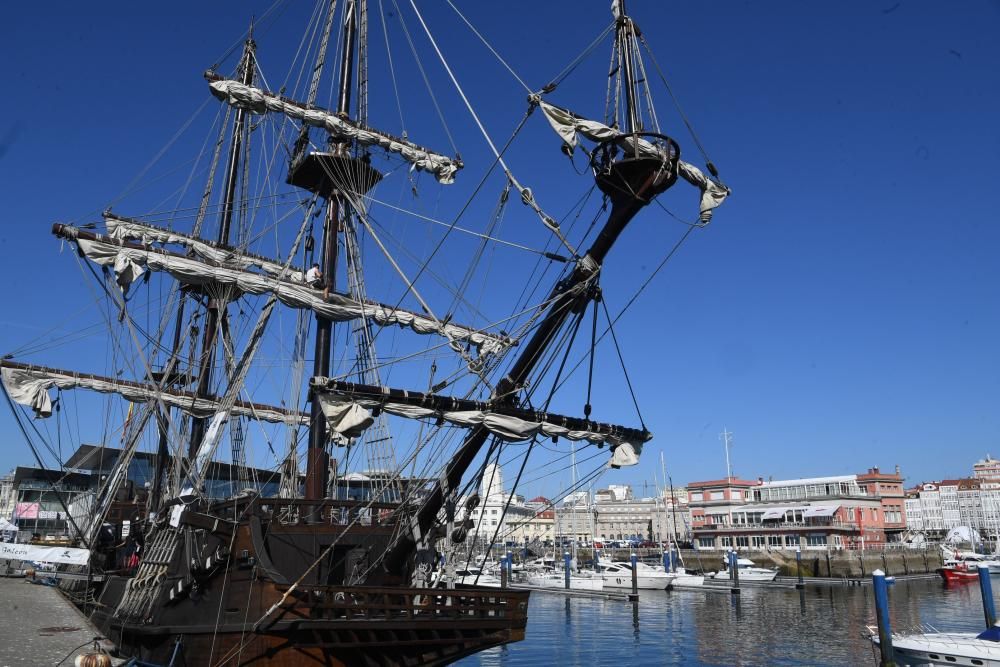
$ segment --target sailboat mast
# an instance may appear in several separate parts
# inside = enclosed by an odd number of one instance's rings
[[[318,398],[314,393],[311,397],[311,414],[307,464],[305,498],[311,500],[325,498],[327,489],[329,456],[326,450],[328,436],[326,422]],[[338,259],[338,235],[340,224],[342,197],[335,190],[328,199],[327,211],[324,221],[321,268],[328,290],[334,290]],[[343,41],[344,47],[341,61],[338,100],[338,115],[347,116],[351,101],[351,86],[355,44],[356,3],[352,1],[345,6],[344,14]],[[321,317],[317,313],[313,376],[329,376],[333,321]],[[336,152],[345,154],[350,146],[346,142],[337,145]]]
[[[237,186],[239,181],[240,159],[246,124],[246,109],[240,108],[237,112],[231,136],[230,149],[225,176],[224,195],[217,240],[221,245],[228,245]],[[220,310],[225,308],[225,303],[219,299],[209,296],[206,319],[203,334],[201,358],[198,371],[198,382],[196,392],[199,397],[207,397],[210,392],[220,315]],[[246,40],[240,66],[240,77],[243,84],[249,86],[253,84],[255,43],[252,38],[252,26],[247,40]],[[193,460],[204,436],[207,425],[206,419],[198,418],[192,421],[191,435],[189,445],[188,458]]]

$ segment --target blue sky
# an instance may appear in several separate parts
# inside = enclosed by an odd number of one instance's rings
[[[1000,456],[1000,261],[1000,237],[994,195],[1000,170],[1000,42],[1000,2],[680,3],[633,0],[628,5],[733,194],[710,226],[695,233],[616,328],[647,424],[656,436],[642,466],[605,476],[606,483],[651,481],[662,448],[675,483],[724,476],[723,426],[734,432],[733,469],[742,476],[779,478],[848,473],[899,464],[910,482],[965,474],[988,451]],[[0,354],[16,349],[86,304],[80,272],[48,231],[52,221],[88,221],[117,197],[209,95],[200,74],[239,39],[251,13],[264,14],[267,2],[147,3],[19,3],[6,10],[0,71],[7,100],[0,118],[0,179],[4,196],[0,273],[7,288],[0,320]],[[607,2],[586,2],[571,15],[552,3],[457,3],[532,87],[539,88],[609,23]],[[524,112],[526,92],[459,26],[446,4],[426,2],[427,17],[494,139],[503,139]],[[652,206],[633,224],[606,264],[609,307],[621,307],[629,294],[615,275],[639,284],[684,229]],[[581,191],[547,127],[537,116],[527,130],[530,148],[556,154],[551,166],[537,166],[527,151],[511,153],[514,172],[527,175],[542,203],[563,214]],[[602,109],[608,51],[604,46],[549,99],[595,117]],[[490,159],[480,137],[431,56],[424,63],[441,82],[441,103],[459,119],[451,129],[467,163]],[[261,62],[276,63],[298,40],[293,28],[304,12],[294,5],[258,37]],[[598,392],[597,411],[609,421],[634,422],[614,363],[602,364],[609,390]],[[9,414],[0,415],[0,470],[32,461]],[[701,162],[661,87],[654,87],[658,109],[692,161]],[[694,196],[680,185],[662,201],[682,210]],[[94,355],[84,346],[57,352],[61,364]],[[176,152],[199,149],[203,131],[180,137]],[[517,225],[538,225],[518,206]],[[406,95],[423,89],[414,79],[403,88]],[[389,103],[383,88],[372,105]],[[549,491],[541,481],[530,493]]]

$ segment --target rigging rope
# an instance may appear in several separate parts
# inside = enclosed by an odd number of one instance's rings
[[[479,117],[444,57],[437,43],[418,9],[414,0],[409,0],[423,28],[448,75],[494,155],[512,183],[521,195],[522,201],[531,208],[539,217],[541,221],[560,241],[573,257],[577,257],[577,252],[561,232],[558,222],[542,210],[530,189],[520,184],[503,159],[489,135]],[[537,104],[532,100],[525,118],[531,114]]]

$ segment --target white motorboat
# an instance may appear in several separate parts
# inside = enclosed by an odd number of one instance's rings
[[[481,571],[479,567],[469,566],[471,567],[456,570],[455,575],[455,584],[474,585],[499,588],[501,585],[501,579],[495,575]]]
[[[560,572],[528,574],[527,578],[527,585],[545,588],[565,588],[565,574]],[[570,589],[577,590],[602,591],[604,587],[604,579],[600,576],[594,576],[590,573],[573,573],[570,577]]]
[[[685,568],[679,568],[673,573],[673,578],[670,584],[670,588],[680,588],[699,587],[704,585],[705,575],[689,573]]]
[[[602,559],[599,563],[605,587],[632,589],[632,574],[631,563],[614,562]],[[636,568],[637,588],[642,589],[665,590],[669,585],[676,575],[649,566],[639,561]]]
[[[893,635],[892,641],[896,663],[901,666],[907,665],[911,667],[957,665],[984,667],[1000,667],[1000,627],[994,626],[980,633],[951,632],[935,633],[922,633],[903,635]],[[870,639],[876,647],[880,644],[877,628],[869,627]]]
[[[741,582],[756,581],[773,581],[776,577],[778,573],[778,569],[765,568],[759,567],[751,560],[744,558],[737,558],[737,565],[739,572],[739,578]],[[715,573],[711,578],[724,580],[730,578],[730,574],[727,568]]]

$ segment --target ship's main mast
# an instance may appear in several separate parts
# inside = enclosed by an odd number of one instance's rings
[[[327,289],[333,290],[338,268],[338,237],[341,219],[347,220],[350,204],[345,194],[349,183],[354,196],[362,195],[382,178],[365,160],[351,154],[352,142],[343,141],[332,144],[330,153],[312,153],[293,161],[289,175],[289,182],[317,193],[327,199],[327,205],[321,247],[321,268]],[[316,500],[326,497],[329,464],[327,423],[319,401],[311,394],[311,412],[305,490],[305,499]],[[350,0],[344,7],[343,50],[340,66],[337,115],[343,118],[349,117],[359,12],[357,0]],[[317,315],[313,376],[329,376],[333,325],[331,320]],[[324,61],[335,3],[331,1],[326,31],[317,62],[311,97]],[[305,143],[300,141],[299,150],[304,151]]]

